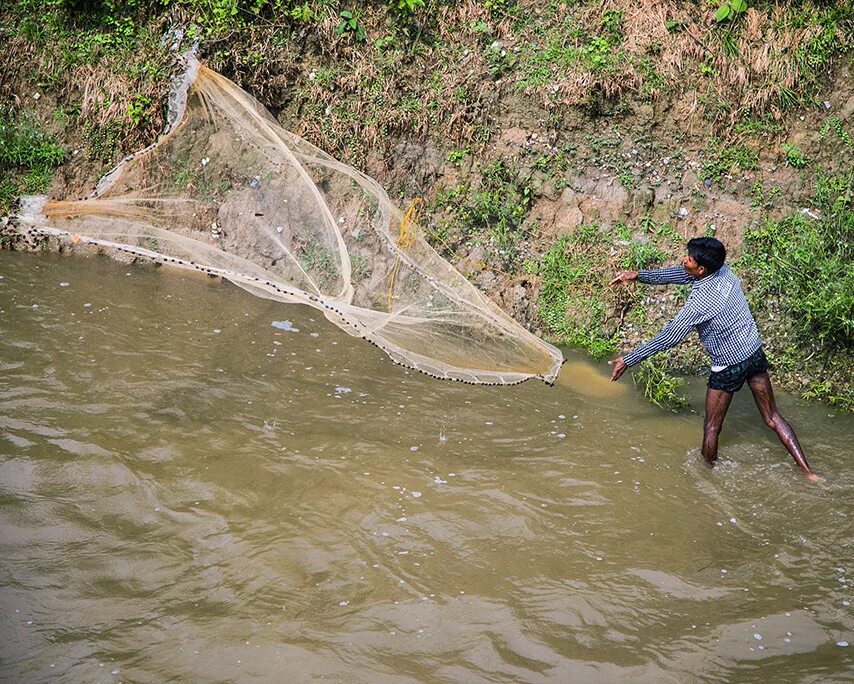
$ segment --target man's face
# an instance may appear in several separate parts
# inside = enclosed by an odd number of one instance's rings
[[[697,264],[697,263],[690,255],[686,254],[683,258],[683,265],[687,274],[697,279],[700,279],[706,275],[706,268]]]

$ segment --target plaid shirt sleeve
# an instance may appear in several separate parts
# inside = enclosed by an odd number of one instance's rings
[[[638,272],[638,278],[639,282],[652,285],[681,284],[688,284],[693,283],[695,279],[687,274],[683,266],[652,270],[643,269]]]
[[[667,324],[654,338],[637,349],[624,356],[624,361],[627,366],[634,366],[655,354],[670,348],[682,341],[695,326],[711,319],[718,314],[725,300],[721,298],[717,290],[704,288],[693,290],[685,304],[674,319]],[[673,271],[677,269],[663,269],[663,271]],[[679,269],[684,273],[684,269]]]

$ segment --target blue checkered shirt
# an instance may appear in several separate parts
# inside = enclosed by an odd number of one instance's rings
[[[738,280],[728,267],[724,266],[714,273],[699,280],[693,279],[681,266],[656,270],[641,270],[638,274],[638,281],[653,285],[676,284],[692,284],[692,290],[682,309],[653,339],[623,357],[627,366],[633,366],[657,353],[672,347],[681,342],[694,327],[712,360],[712,366],[728,366],[745,360],[761,346],[761,339]]]

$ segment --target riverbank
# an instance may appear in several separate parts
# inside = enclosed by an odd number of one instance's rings
[[[667,264],[679,259],[686,238],[715,234],[730,247],[733,267],[745,281],[779,380],[786,389],[851,410],[854,400],[847,360],[852,347],[854,285],[851,278],[854,104],[849,3],[805,3],[792,7],[758,2],[718,23],[714,7],[689,4],[455,2],[436,7],[418,2],[362,3],[350,8],[327,2],[174,2],[154,9],[133,1],[90,5],[46,0],[16,4],[0,13],[8,48],[0,59],[4,174],[0,198],[5,209],[20,192],[47,192],[56,197],[81,197],[125,154],[153,141],[164,124],[164,100],[176,56],[198,40],[200,57],[256,96],[289,128],[330,153],[375,177],[404,208],[419,196],[427,202],[421,222],[432,245],[521,322],[554,342],[581,347],[597,357],[613,355],[652,335],[679,308],[683,290],[614,293],[605,286],[614,270]],[[636,374],[651,399],[665,406],[679,405],[675,374],[705,369],[702,351],[693,339]]]

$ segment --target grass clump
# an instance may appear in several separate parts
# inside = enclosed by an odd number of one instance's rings
[[[608,260],[610,242],[595,225],[578,226],[573,234],[559,238],[537,263],[528,268],[540,276],[541,289],[538,304],[538,315],[548,332],[560,342],[582,348],[598,359],[617,351],[618,337],[606,328],[606,296],[605,271]]]
[[[53,170],[65,160],[66,153],[51,134],[47,133],[35,117],[28,114],[16,113],[8,109],[0,109],[0,194],[0,212],[8,212],[13,198],[21,194],[37,194],[47,192],[53,176]]]
[[[837,405],[854,408],[854,390],[849,382],[850,368],[849,352],[854,344],[854,205],[854,171],[844,174],[818,175],[814,200],[821,213],[820,221],[800,213],[788,215],[779,220],[768,220],[759,229],[746,231],[744,251],[737,265],[751,282],[749,297],[754,310],[770,316],[777,314],[785,318],[786,335],[775,343],[775,352],[784,369],[795,370],[811,359],[810,366],[824,369],[822,378],[805,380],[800,387],[805,396],[824,398]]]
[[[530,234],[523,224],[529,210],[533,195],[528,176],[521,177],[519,172],[512,163],[500,159],[481,169],[481,186],[475,189],[463,183],[437,195],[436,204],[444,207],[450,215],[450,220],[444,222],[438,238],[451,247],[465,240],[484,244],[503,269],[511,270],[517,267],[522,253],[522,243]]]
[[[786,158],[786,164],[794,168],[804,168],[812,161],[804,155],[799,145],[782,144],[781,148]]]
[[[778,221],[767,221],[760,229],[748,231],[745,236],[745,250],[740,261],[741,267],[751,274],[757,285],[753,293],[754,297],[779,296],[784,299],[786,309],[801,335],[833,344],[851,344],[854,340],[854,216],[850,213],[854,192],[854,173],[820,178],[817,186],[816,199],[823,212],[822,220],[815,220],[802,214],[792,214]]]
[[[757,169],[758,163],[758,154],[743,145],[728,145],[718,138],[713,138],[710,142],[709,146],[704,152],[704,157],[699,175],[701,180],[719,181],[725,176],[737,169],[741,173]]]
[[[642,388],[645,398],[653,404],[661,408],[676,412],[689,406],[685,397],[680,393],[680,389],[684,385],[684,381],[667,372],[666,359],[660,355],[646,360],[633,369],[632,378],[635,385]]]

